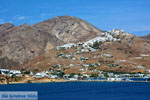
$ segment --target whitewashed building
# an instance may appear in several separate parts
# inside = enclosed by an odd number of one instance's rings
[[[6,75],[4,74],[9,73],[9,69],[0,69],[1,73],[1,74]]]
[[[10,74],[21,74],[21,71],[19,70],[10,70]]]

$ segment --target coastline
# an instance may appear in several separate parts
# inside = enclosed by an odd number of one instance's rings
[[[39,83],[57,83],[61,82],[59,83],[64,82],[113,82],[117,83],[122,82],[135,83],[150,83],[149,81],[116,81],[102,80],[70,80],[56,79],[43,79],[45,80],[40,81],[42,80],[33,80],[30,82],[21,82],[23,81],[15,82],[10,82],[9,84],[3,83],[0,84],[0,85],[4,85],[15,84],[26,84]]]

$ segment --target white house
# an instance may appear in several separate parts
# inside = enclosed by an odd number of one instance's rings
[[[107,78],[108,81],[122,81],[122,78]]]
[[[77,46],[75,43],[70,43],[66,44],[62,46],[57,46],[57,48],[58,50],[62,48],[68,49],[74,46],[74,47]]]
[[[104,54],[105,57],[111,58],[114,57],[110,54]]]
[[[139,65],[137,66],[136,67],[136,68],[141,69],[145,68],[144,67],[144,66]]]
[[[144,54],[140,54],[141,57],[150,57],[150,55]]]
[[[82,49],[81,48],[81,52],[88,52],[90,51],[86,48]]]
[[[58,78],[58,76],[56,75],[50,75],[50,78]]]
[[[81,71],[85,71],[85,69],[78,69]]]
[[[10,70],[10,74],[21,74],[21,71],[19,70]]]
[[[136,74],[137,77],[144,77],[144,74]]]
[[[84,64],[81,66],[85,67],[89,67],[89,64]]]
[[[40,78],[43,77],[48,77],[49,76],[44,70],[43,72],[37,73],[32,77]]]
[[[76,78],[69,78],[70,81],[76,81],[78,79]]]
[[[75,75],[72,77],[78,79],[79,75]]]
[[[144,59],[141,57],[135,57],[135,59]]]
[[[3,74],[4,75],[9,72],[9,69],[0,69],[2,75]]]
[[[89,78],[90,76],[91,75],[85,74],[83,74],[83,77]]]
[[[113,77],[114,75],[114,73],[108,73],[109,78],[110,77]]]
[[[104,77],[104,74],[98,74],[99,77]]]
[[[147,69],[146,72],[150,73],[150,69]]]
[[[126,60],[117,60],[118,63],[122,63],[127,61]]]
[[[65,78],[69,78],[70,75],[69,74],[65,74],[63,77]]]
[[[75,67],[75,65],[73,64],[68,65],[71,67]]]

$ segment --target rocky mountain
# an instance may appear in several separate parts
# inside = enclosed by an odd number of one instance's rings
[[[98,36],[103,32],[87,22],[75,17],[71,16],[60,16],[53,18],[43,22],[41,22],[31,26],[27,24],[25,24],[20,26],[16,26],[10,23],[2,24],[0,24],[0,67],[3,68],[9,68],[15,66],[19,66],[19,65],[29,61],[34,58],[39,56],[39,55],[43,54],[47,55],[48,51],[57,46],[64,45],[62,44],[73,42],[73,43],[86,41]]]
[[[65,43],[69,43],[73,42],[73,43],[86,41],[91,39],[95,37],[100,35],[103,31],[98,29],[92,25],[85,21],[80,19],[73,16],[59,16],[45,21],[43,22],[38,23],[34,25],[32,25],[40,30],[43,30],[49,33],[56,35],[57,38],[65,42]]]
[[[150,46],[149,35],[143,37],[139,37],[118,29],[114,29],[110,31],[104,31],[100,30],[87,22],[78,18],[71,16],[59,16],[33,25],[24,24],[20,26],[16,26],[10,23],[0,24],[0,67],[3,68],[22,69],[39,70],[47,70],[57,68],[64,70],[65,73],[81,73],[80,69],[84,70],[84,72],[89,73],[93,72],[95,68],[106,71],[109,70],[113,71],[134,72],[145,72],[150,69]]]
[[[150,41],[150,34],[148,34],[145,36],[140,37],[143,38],[145,40]]]

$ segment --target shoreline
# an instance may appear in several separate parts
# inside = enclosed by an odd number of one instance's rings
[[[32,84],[37,83],[60,83],[67,82],[65,83],[70,82],[102,82],[115,83],[123,83],[121,82],[128,83],[150,83],[149,81],[114,81],[100,80],[74,80],[76,81],[68,80],[60,80],[58,81],[52,81],[38,82],[33,82],[29,83],[25,82],[10,82],[9,84],[3,83],[0,84],[0,85],[4,85],[15,84],[30,84],[34,83]]]

